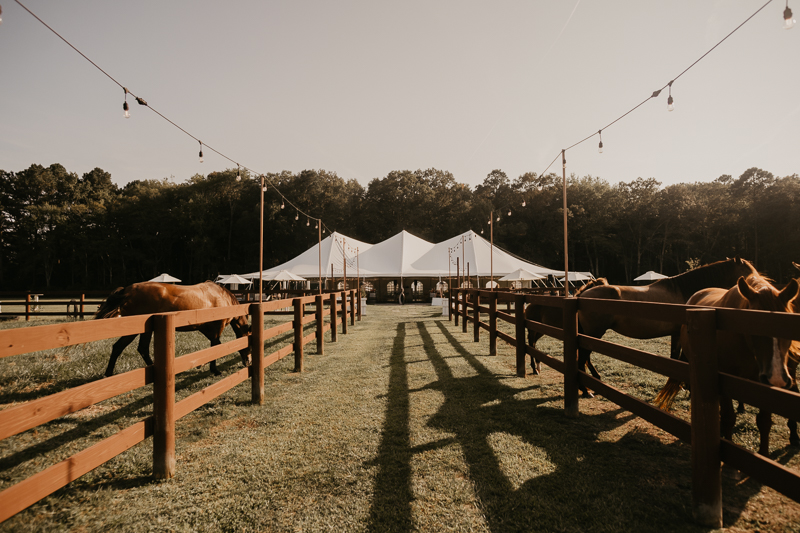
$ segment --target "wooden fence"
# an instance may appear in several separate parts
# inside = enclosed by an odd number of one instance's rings
[[[449,304],[456,326],[461,318],[463,333],[471,324],[475,341],[479,341],[481,329],[489,332],[490,354],[495,356],[497,338],[516,348],[516,367],[518,376],[525,376],[526,355],[532,355],[564,375],[564,406],[567,416],[578,416],[579,384],[592,389],[614,403],[691,445],[693,515],[697,521],[710,527],[722,527],[721,462],[736,468],[800,503],[800,475],[776,462],[747,450],[720,436],[719,413],[721,396],[730,397],[793,420],[800,420],[800,394],[778,389],[717,371],[715,343],[718,330],[800,340],[800,315],[796,314],[640,302],[516,294],[489,291],[454,289]],[[631,316],[687,325],[694,353],[703,355],[686,363],[579,334],[577,314],[579,310]],[[691,423],[678,418],[578,370],[577,359],[579,346],[668,377],[679,379],[691,385]],[[526,345],[526,332],[528,328],[561,340],[565,349],[563,362]],[[563,329],[524,319],[524,306],[532,304],[561,308],[563,315]],[[515,325],[514,336],[498,330],[498,319]],[[497,309],[500,303],[506,303],[507,313]],[[488,315],[488,323],[481,320],[481,315]]]
[[[264,399],[264,368],[294,352],[294,371],[303,372],[304,346],[316,339],[317,354],[324,354],[324,334],[330,330],[332,341],[336,342],[339,323],[343,334],[347,332],[348,316],[353,326],[361,310],[356,301],[355,289],[335,293],[229,307],[68,323],[0,331],[0,358],[152,331],[154,340],[154,365],[106,378],[0,410],[0,441],[108,399],[153,383],[153,414],[120,431],[112,436],[0,492],[0,523],[149,437],[153,435],[153,475],[160,479],[173,477],[175,470],[175,422],[182,417],[250,378],[252,403],[261,405]],[[180,327],[239,316],[250,314],[252,328],[248,336],[175,358],[175,330]],[[175,402],[175,375],[250,346],[252,353],[252,364],[179,401]],[[291,306],[295,312],[291,321],[264,330],[264,313]],[[294,342],[270,354],[264,355],[264,345],[267,340],[294,330]],[[315,331],[304,336],[304,326],[316,321]],[[314,313],[306,315],[307,305],[314,305]]]

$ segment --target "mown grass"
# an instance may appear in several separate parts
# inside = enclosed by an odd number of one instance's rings
[[[319,357],[309,344],[304,374],[294,373],[291,355],[267,369],[265,405],[251,406],[249,388],[245,383],[177,422],[177,475],[171,481],[151,481],[151,441],[140,444],[1,525],[3,531],[81,530],[182,531],[703,531],[692,523],[689,447],[600,397],[581,401],[581,416],[574,420],[563,416],[562,376],[547,368],[540,376],[514,377],[514,350],[500,342],[499,357],[488,357],[488,335],[477,343],[432,306],[369,306],[367,315]],[[149,390],[106,402],[94,413],[79,413],[1,443],[0,488],[23,476],[150,412]],[[0,360],[0,403],[20,401],[102,375],[111,343],[106,346]],[[733,530],[800,531],[800,506],[749,479],[724,478],[725,525]],[[592,358],[606,381],[645,400],[653,398],[665,379],[596,354]],[[784,422],[776,419],[772,457],[797,469],[800,465],[788,445]],[[206,370],[194,370],[178,380],[186,395],[212,381]],[[120,359],[118,371],[142,365],[132,345]],[[180,352],[206,347],[206,340],[178,335]],[[758,434],[748,422],[740,425],[738,439],[757,444]],[[669,346],[659,339],[651,342],[636,341],[639,347],[667,355]],[[560,358],[560,343],[544,338],[539,347]],[[236,353],[220,366],[228,372],[239,367]],[[687,409],[685,394],[676,407]]]

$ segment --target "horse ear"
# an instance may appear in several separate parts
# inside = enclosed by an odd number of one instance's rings
[[[755,296],[754,292],[747,282],[744,275],[737,280],[737,286],[739,291],[743,297],[749,300]]]
[[[795,299],[798,295],[798,283],[796,279],[791,279],[785,288],[779,293],[779,297],[785,307],[788,307],[790,302]]]
[[[796,263],[797,262],[792,262],[793,266],[797,269],[800,270],[800,264]]]

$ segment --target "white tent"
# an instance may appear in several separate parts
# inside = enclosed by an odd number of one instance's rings
[[[162,273],[162,274],[148,281],[152,282],[171,283],[176,283],[181,281],[181,280],[166,273]]]
[[[638,277],[634,278],[634,281],[652,281],[667,278],[668,276],[655,272],[651,270],[642,275]]]
[[[569,279],[571,282],[576,281],[587,281],[595,278],[590,273],[574,272],[569,272]],[[564,281],[563,275],[558,281]]]
[[[468,263],[470,276],[489,277],[491,271],[495,277],[507,275],[519,269],[544,277],[548,275],[563,276],[563,271],[554,270],[523,260],[496,246],[492,248],[489,242],[474,232],[469,231],[437,244],[430,243],[405,231],[374,245],[362,242],[335,232],[321,242],[321,246],[315,245],[293,259],[264,271],[264,278],[277,271],[284,270],[309,279],[317,279],[320,274],[320,255],[322,278],[331,277],[331,268],[336,277],[342,276],[344,263],[346,261],[348,277],[355,277],[358,269],[362,278],[438,278],[456,274],[456,258],[463,258],[462,272],[466,275]],[[259,272],[242,275],[250,279],[258,279]]]
[[[264,270],[265,279],[270,273],[285,270],[299,276],[316,279],[320,277],[320,257],[321,259],[321,274],[322,278],[330,277],[332,268],[335,276],[342,276],[344,261],[346,261],[348,276],[356,274],[356,251],[361,255],[373,246],[333,231],[333,233],[298,256],[282,264]],[[242,275],[250,279],[259,279],[259,271]]]

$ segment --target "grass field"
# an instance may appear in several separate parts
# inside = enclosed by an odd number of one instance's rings
[[[488,355],[488,334],[478,343],[441,315],[440,307],[383,305],[368,307],[368,314],[319,357],[308,344],[304,374],[294,374],[291,356],[266,369],[266,400],[264,406],[250,406],[250,387],[245,383],[177,422],[177,477],[161,483],[151,480],[151,438],[0,525],[0,531],[480,531],[707,531],[692,524],[689,447],[602,398],[581,399],[581,416],[574,420],[563,416],[562,376],[546,367],[541,376],[515,377],[514,350],[500,342],[497,358]],[[149,386],[63,418],[0,443],[0,490],[151,413]],[[100,378],[113,340],[96,345],[0,359],[0,408]],[[753,481],[727,471],[723,477],[724,522],[729,531],[800,531],[800,505]],[[593,360],[606,381],[642,399],[651,400],[666,379],[595,354]],[[785,420],[774,417],[772,459],[800,470],[798,450],[789,447]],[[203,368],[178,376],[179,399],[213,381]],[[753,411],[749,410],[737,424],[736,440],[753,450],[758,446]],[[178,354],[208,346],[199,333],[178,334]],[[131,345],[118,362],[117,373],[142,365],[141,359]],[[666,355],[669,348],[666,338],[634,343],[637,347]],[[560,358],[561,343],[545,338],[538,347]],[[240,367],[238,353],[227,357],[220,367],[227,373]],[[685,392],[675,406],[683,417],[689,408]],[[629,340],[609,334],[605,338],[630,345]],[[288,336],[275,342],[292,342]]]

